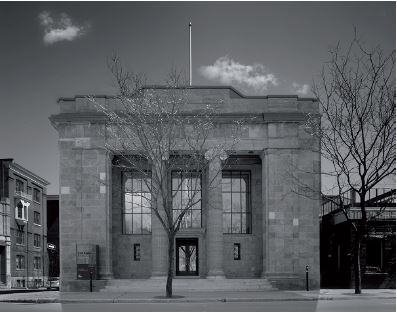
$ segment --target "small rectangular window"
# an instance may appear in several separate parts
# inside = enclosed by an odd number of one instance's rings
[[[34,234],[34,247],[41,247],[41,236],[38,234]]]
[[[40,212],[34,211],[34,223],[38,225],[41,225]]]
[[[234,248],[233,252],[234,260],[240,260],[241,258],[241,256],[240,243],[234,243]]]
[[[16,230],[16,235],[15,233],[16,239],[16,244],[20,244],[20,245],[24,244],[24,232],[20,230]]]
[[[16,192],[24,192],[24,182],[18,179],[16,179],[16,184],[15,188]]]
[[[17,270],[21,270],[25,269],[25,257],[22,255],[16,255],[16,268]]]
[[[140,244],[134,244],[134,261],[140,261],[141,257],[141,255]]]
[[[33,190],[33,200],[39,203],[41,202],[40,199],[40,195],[41,193],[39,189],[35,188]]]
[[[34,257],[33,264],[33,266],[35,270],[39,270],[41,267],[41,258],[39,257]]]

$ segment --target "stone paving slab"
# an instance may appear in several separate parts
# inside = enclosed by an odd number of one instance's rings
[[[257,302],[280,301],[307,301],[330,300],[336,300],[377,299],[396,299],[396,291],[389,289],[379,289],[363,290],[363,293],[359,295],[354,295],[354,290],[348,289],[324,289],[319,291],[285,291],[231,292],[177,292],[174,294],[184,297],[168,299],[160,296],[164,296],[156,292],[136,292],[132,293],[124,292],[115,292],[111,293],[97,292],[62,292],[54,291],[11,294],[6,294],[0,295],[0,302],[42,303],[51,303],[55,302],[66,303],[171,303],[194,303],[217,302]]]

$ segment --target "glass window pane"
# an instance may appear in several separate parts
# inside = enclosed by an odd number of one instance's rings
[[[225,192],[230,192],[231,190],[231,178],[229,177],[224,177],[226,178],[222,178],[222,191]]]
[[[142,213],[151,213],[151,195],[147,193],[144,193],[142,197]]]
[[[178,217],[181,213],[181,211],[179,210],[173,210],[173,221],[175,222]]]
[[[247,198],[245,193],[241,193],[241,210],[242,212],[246,212],[247,206]]]
[[[133,194],[132,201],[133,202],[132,205],[133,213],[141,213],[141,202],[142,198],[141,198],[140,194]]]
[[[132,194],[126,193],[125,196],[124,211],[128,213],[131,213],[132,211]]]
[[[240,197],[240,193],[233,193],[231,194],[232,200],[232,212],[241,212]]]
[[[184,226],[185,224],[186,228],[188,228],[192,227],[192,212],[191,210],[187,210],[184,216]]]
[[[240,192],[240,178],[238,177],[232,177],[231,182],[232,186],[231,189],[232,187],[232,192]]]
[[[142,233],[142,227],[141,218],[141,214],[133,214],[133,232],[134,234],[138,233],[138,234]]]
[[[197,228],[201,227],[201,210],[192,210],[192,227],[196,227]]]
[[[243,213],[241,217],[242,233],[247,233],[247,215]]]
[[[194,210],[200,210],[201,212],[201,201],[199,201],[193,205],[191,209]]]
[[[132,192],[132,178],[127,178],[125,181],[124,188],[125,186],[124,191],[127,192]]]
[[[247,190],[248,176],[246,175],[242,175],[241,184],[241,192],[246,192]]]
[[[232,233],[241,233],[241,214],[232,214]]]
[[[180,208],[184,209],[186,208],[189,202],[189,195],[187,191],[182,191],[182,207]]]
[[[150,233],[151,231],[151,214],[142,214],[142,232],[145,233]]]
[[[224,193],[222,194],[223,202],[223,211],[226,212],[230,212],[231,210],[231,194],[229,193]]]
[[[231,233],[231,214],[229,213],[224,213],[223,216],[223,232],[226,233]]]
[[[188,190],[189,186],[189,181],[190,183],[189,179],[185,178],[183,178],[182,183],[181,190]]]
[[[173,209],[177,209],[177,210],[181,209],[181,191],[177,191],[175,197],[173,199]]]
[[[184,247],[179,247],[178,256],[179,254],[179,261],[178,259],[179,266],[178,270],[181,271],[186,271],[186,267],[185,254]]]
[[[173,177],[172,180],[172,190],[178,190],[178,189],[180,182],[180,178],[178,177]],[[172,174],[175,175],[177,174]]]
[[[139,178],[134,178],[133,180],[132,189],[133,187],[133,192],[139,192],[143,189],[141,188],[142,180]]]
[[[189,265],[190,271],[196,271],[196,259],[197,255],[196,247],[192,246],[187,246],[188,249],[189,247]]]
[[[199,191],[194,191],[192,195],[191,196],[192,205],[196,205],[195,204],[200,202],[201,198],[201,192]]]
[[[132,214],[123,214],[123,233],[126,234],[132,234]]]
[[[193,176],[191,182],[191,189],[194,190],[201,190],[201,180],[199,176]]]

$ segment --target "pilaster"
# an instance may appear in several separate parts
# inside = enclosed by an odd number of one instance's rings
[[[222,197],[222,175],[221,162],[219,158],[210,161],[208,173],[208,195],[207,210],[208,214],[207,221],[207,265],[208,271],[207,276],[212,277],[224,277],[223,264],[223,220]]]

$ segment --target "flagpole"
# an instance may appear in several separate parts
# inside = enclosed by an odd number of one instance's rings
[[[192,44],[191,34],[192,24],[190,21],[189,26],[189,84],[191,87],[192,83],[192,47],[191,42]]]

